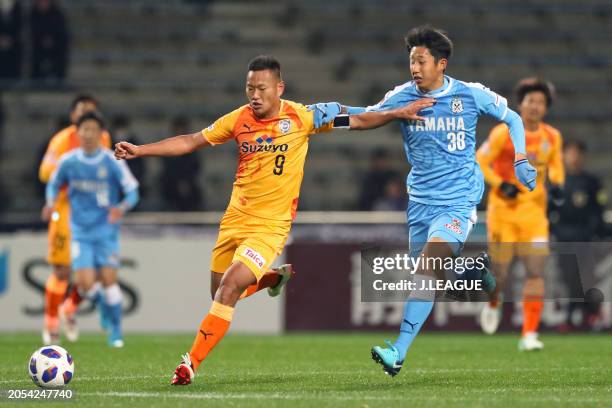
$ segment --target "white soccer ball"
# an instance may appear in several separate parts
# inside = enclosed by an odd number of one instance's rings
[[[74,362],[71,355],[62,347],[55,345],[51,345],[42,347],[33,353],[29,361],[28,369],[30,376],[35,384],[43,388],[61,388],[70,382],[74,374]]]

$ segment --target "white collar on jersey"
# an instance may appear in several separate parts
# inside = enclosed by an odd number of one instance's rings
[[[450,92],[452,88],[454,79],[445,75],[444,80],[443,86],[435,90],[425,93],[419,90],[418,86],[416,86],[416,89],[419,94],[428,97],[438,98],[445,95]]]
[[[76,153],[76,156],[79,161],[89,164],[98,164],[104,157],[104,151],[102,148],[98,148],[92,155],[86,155],[83,149],[79,148]]]

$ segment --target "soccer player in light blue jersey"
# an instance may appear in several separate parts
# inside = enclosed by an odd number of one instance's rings
[[[520,116],[509,108],[506,99],[478,83],[468,83],[444,75],[453,46],[446,33],[429,26],[421,26],[410,31],[406,38],[412,80],[393,89],[377,104],[366,108],[346,107],[334,102],[317,104],[310,107],[315,113],[315,124],[319,126],[334,120],[334,124],[349,125],[350,129],[368,129],[375,128],[395,119],[400,119],[405,151],[412,168],[407,180],[409,196],[408,217],[410,257],[451,259],[458,256],[476,220],[476,207],[483,195],[484,185],[483,175],[475,159],[476,127],[479,116],[487,115],[507,124],[515,150],[515,171],[518,180],[530,190],[535,188],[536,171],[528,162],[526,156],[524,127]],[[387,347],[372,347],[372,358],[381,365],[386,373],[393,376],[399,373],[409,348],[433,308],[435,292],[426,289],[435,277],[443,278],[445,272],[423,262],[413,277],[417,289],[411,292],[406,302],[399,335],[394,344],[386,340]],[[484,266],[456,276],[460,279],[480,279],[484,291],[491,292],[495,286],[495,279]],[[406,104],[431,101],[430,106],[419,111],[420,120],[407,120]],[[343,124],[342,112],[350,115]]]
[[[101,146],[104,123],[100,114],[94,111],[82,115],[77,122],[80,147],[63,156],[46,189],[46,204],[42,212],[43,219],[48,220],[52,213],[53,205],[62,187],[67,186],[71,212],[70,218],[72,235],[71,249],[72,267],[76,272],[75,282],[82,298],[94,299],[97,295],[96,280],[96,273],[99,273],[103,288],[103,294],[100,299],[104,314],[109,317],[109,333],[108,342],[111,347],[122,347],[124,343],[121,328],[122,295],[117,278],[117,270],[119,266],[119,240],[120,222],[124,214],[135,206],[139,199],[138,183],[125,163],[116,161],[112,151]],[[68,301],[60,308],[66,322],[73,325],[76,306]]]

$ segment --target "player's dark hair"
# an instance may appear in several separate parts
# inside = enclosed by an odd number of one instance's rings
[[[544,94],[546,98],[547,103],[547,107],[549,107],[553,104],[555,97],[555,90],[553,85],[551,82],[539,79],[540,78],[531,77],[529,78],[525,78],[519,81],[516,86],[515,91],[517,98],[519,106],[524,99],[526,95],[532,92],[540,92]]]
[[[413,47],[422,46],[427,48],[437,63],[442,57],[448,60],[451,56],[453,51],[453,44],[445,31],[433,27],[429,25],[422,25],[409,31],[405,38],[405,42],[408,53],[410,53]]]
[[[74,97],[71,103],[71,111],[75,109],[78,104],[84,102],[90,102],[99,107],[99,103],[97,99],[96,100],[93,96],[86,94],[78,94],[78,95]]]
[[[265,55],[259,55],[251,60],[248,65],[248,71],[256,71],[269,70],[273,71],[277,75],[280,80],[281,76],[281,67],[279,61],[273,57]]]
[[[78,118],[76,123],[77,127],[80,127],[85,121],[89,120],[93,120],[97,122],[102,129],[105,129],[105,125],[103,117],[101,113],[97,111],[90,111],[85,113]]]
[[[563,149],[564,150],[569,149],[567,148],[573,147],[577,148],[581,153],[585,153],[587,150],[587,146],[585,141],[581,140],[571,140],[564,142]]]

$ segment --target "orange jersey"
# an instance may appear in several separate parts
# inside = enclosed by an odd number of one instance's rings
[[[565,176],[562,158],[562,137],[559,131],[553,127],[542,122],[536,131],[526,131],[526,147],[528,160],[538,171],[536,188],[530,193],[515,177],[514,164],[515,153],[507,125],[501,124],[493,128],[489,135],[488,140],[477,150],[477,159],[484,175],[485,180],[492,188],[489,194],[488,203],[488,208],[515,209],[524,204],[531,206],[535,204],[538,208],[546,210],[547,196],[545,184],[548,178],[553,184],[564,184]],[[499,187],[502,182],[512,183],[521,190],[516,199],[508,199],[501,194]]]
[[[331,129],[331,125],[318,129],[314,128],[313,115],[305,106],[291,101],[282,100],[278,117],[261,120],[255,117],[249,105],[245,105],[222,117],[201,132],[211,145],[215,145],[234,140],[238,146],[239,158],[232,194],[228,208],[233,207],[246,214],[266,219],[284,221],[291,220],[295,217],[308,147],[309,135]]]
[[[47,183],[53,173],[56,169],[60,159],[66,153],[80,146],[76,125],[72,125],[55,134],[50,141],[40,166],[39,171],[39,178],[43,183]],[[66,191],[64,188],[60,194],[56,203],[57,208],[68,204]],[[103,131],[102,142],[103,146],[111,148],[111,139],[108,131]]]

